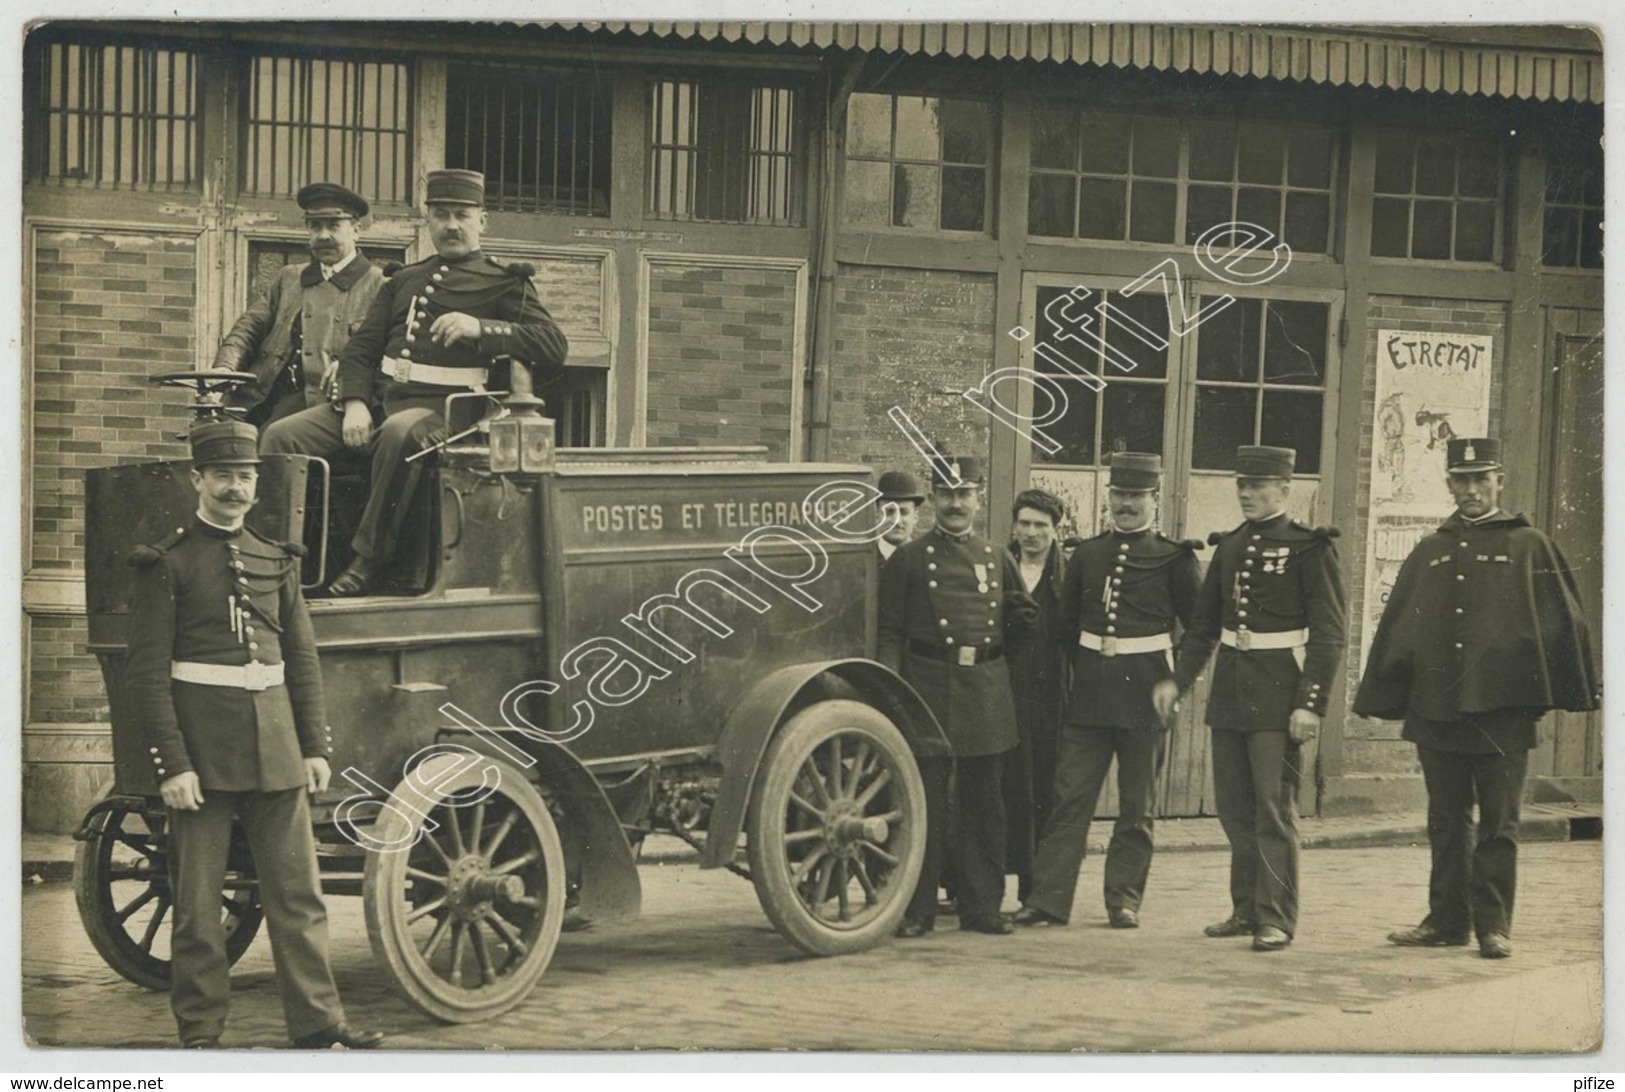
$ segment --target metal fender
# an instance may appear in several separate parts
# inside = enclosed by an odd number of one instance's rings
[[[717,744],[715,756],[722,769],[721,785],[709,817],[707,841],[701,857],[701,868],[719,868],[732,861],[744,823],[756,772],[774,732],[790,712],[820,700],[847,699],[865,702],[889,718],[905,736],[916,755],[927,757],[949,755],[952,748],[930,709],[916,691],[891,670],[873,661],[857,658],[786,666],[760,680],[735,706]]]
[[[591,772],[566,748],[519,732],[485,729],[524,753],[532,762],[517,761],[474,733],[451,731],[441,734],[440,741],[458,743],[524,767],[528,777],[552,792],[570,821],[559,828],[564,841],[567,865],[580,864],[579,913],[593,919],[633,918],[641,913],[641,888],[635,858],[614,808]]]

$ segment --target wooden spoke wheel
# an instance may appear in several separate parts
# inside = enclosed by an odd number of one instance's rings
[[[512,1009],[530,993],[550,962],[563,924],[566,879],[562,842],[545,800],[516,767],[490,758],[470,765],[466,756],[438,755],[414,770],[396,789],[372,832],[374,845],[401,847],[368,853],[363,890],[365,919],[376,958],[407,1002],[435,1018],[452,1023],[481,1021]]]
[[[889,719],[871,707],[855,701],[837,699],[816,704],[795,715],[778,732],[767,751],[753,794],[748,821],[748,851],[752,876],[762,907],[779,932],[803,950],[818,955],[833,955],[866,949],[891,934],[904,914],[921,869],[926,839],[926,811],[923,785],[907,741]]]
[[[169,858],[164,812],[155,806],[148,810],[137,797],[98,806],[76,851],[74,873],[75,896],[80,917],[90,941],[109,966],[131,982],[152,990],[168,990],[171,984],[171,953],[172,899],[168,871]],[[235,964],[250,947],[263,918],[250,858],[239,832],[235,832],[221,899],[228,962]]]

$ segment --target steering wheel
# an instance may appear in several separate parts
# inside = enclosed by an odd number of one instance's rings
[[[210,395],[227,393],[258,378],[252,373],[239,371],[185,371],[161,374],[149,378],[149,383],[195,389],[200,401]]]

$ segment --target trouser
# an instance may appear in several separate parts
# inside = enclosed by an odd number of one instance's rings
[[[935,920],[936,896],[944,856],[951,853],[955,868],[959,918],[998,915],[1004,886],[1005,816],[1000,777],[1003,755],[987,755],[956,758],[938,757],[917,759],[925,789],[927,813],[927,839],[921,874],[909,905],[908,917],[927,925]],[[947,822],[950,780],[953,786],[955,837],[948,839]]]
[[[240,819],[248,839],[273,954],[277,981],[290,1038],[297,1038],[342,1023],[344,1015],[329,962],[327,916],[322,898],[306,790],[297,788],[270,793],[205,790],[205,802],[198,811],[169,810],[170,881],[174,899],[171,947],[172,971],[171,1005],[182,1041],[222,1035],[228,1009],[229,973],[222,909],[222,895],[234,814]]]
[[[366,449],[372,459],[369,497],[351,544],[355,553],[379,565],[386,564],[393,556],[410,501],[414,497],[425,466],[424,459],[409,463],[404,460],[435,441],[444,429],[443,400],[432,396],[391,399],[384,423],[373,432]],[[343,450],[342,413],[324,403],[271,424],[261,436],[260,450],[264,454],[294,454],[329,457]]]
[[[1005,865],[1007,872],[1018,876],[1018,893],[1024,902],[1032,889],[1037,846],[1051,820],[1055,774],[1057,766],[1060,709],[1053,703],[1045,701],[1025,701],[1017,695],[1017,722],[1022,740],[1015,749],[1005,752],[1002,785],[1005,802],[1007,843]]]
[[[1510,934],[1514,903],[1521,799],[1527,770],[1528,751],[1520,749],[1498,754],[1472,754],[1451,752],[1417,745],[1428,796],[1428,832],[1432,856],[1427,925],[1449,936],[1466,936],[1469,932]],[[1475,838],[1472,812],[1476,797],[1478,820]]]
[[[1054,806],[1036,854],[1032,894],[1022,902],[1064,922],[1069,921],[1081,865],[1085,857],[1089,830],[1113,757],[1117,760],[1119,811],[1107,851],[1104,872],[1105,908],[1139,910],[1152,861],[1154,800],[1168,733],[1164,730],[1065,727],[1062,732],[1054,783]]]
[[[1234,916],[1239,920],[1278,928],[1294,936],[1298,911],[1299,846],[1296,799],[1301,767],[1301,748],[1283,731],[1241,732],[1215,729],[1211,732],[1214,781],[1219,818],[1231,846],[1231,896]]]

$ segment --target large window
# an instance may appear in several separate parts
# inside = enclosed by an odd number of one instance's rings
[[[1504,156],[1498,138],[1455,134],[1435,135],[1387,133],[1378,138],[1370,251],[1374,256],[1483,262],[1499,260],[1504,184]]]
[[[1335,131],[1325,127],[1220,118],[1180,119],[1161,115],[1120,113],[1046,105],[1033,112],[1028,226],[1031,235],[1163,244],[1192,243],[1209,227],[1236,220],[1263,226],[1299,253],[1326,253],[1330,250],[1336,153]]]
[[[987,229],[992,188],[989,183],[993,144],[991,109],[988,103],[962,99],[861,93],[852,95],[848,110],[845,185],[845,218],[848,224],[981,232]]]
[[[540,211],[599,216],[609,216],[611,165],[611,88],[608,79],[592,73],[492,65],[453,64],[448,67],[446,164],[450,167],[477,170],[485,173],[487,205],[490,209],[521,212]]]
[[[251,57],[246,76],[242,183],[245,193],[291,196],[314,178],[339,182],[376,201],[405,202],[411,201],[411,94],[407,65],[398,63],[275,56]]]
[[[1603,267],[1603,155],[1600,141],[1595,135],[1554,137],[1548,144],[1544,212],[1543,264],[1553,267],[1599,269]]]
[[[32,109],[24,112],[30,123],[30,177],[39,180],[121,188],[188,189],[199,179],[198,99],[199,58],[195,53],[154,47],[47,42],[29,49],[28,83]]]
[[[1195,411],[1191,464],[1194,469],[1232,469],[1237,445],[1260,443],[1297,448],[1297,472],[1318,475],[1328,369],[1330,307],[1324,303],[1270,299],[1242,298],[1205,320],[1197,333]],[[1203,308],[1215,302],[1214,297],[1202,297]]]
[[[697,81],[663,80],[651,82],[649,106],[649,159],[647,213],[654,218],[793,225],[801,223],[803,157],[800,97],[794,89],[706,79]]]

